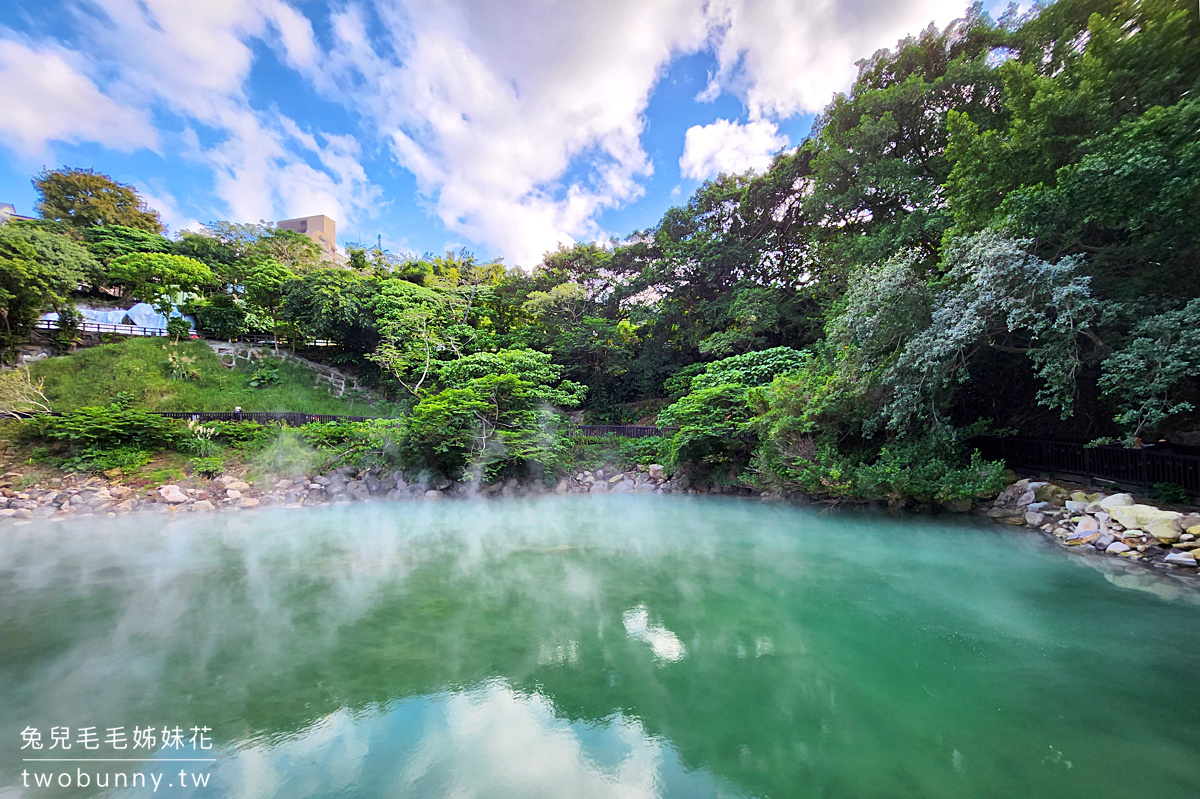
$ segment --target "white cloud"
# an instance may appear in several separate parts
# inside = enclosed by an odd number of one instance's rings
[[[857,75],[855,61],[871,56],[877,49],[893,47],[901,37],[918,32],[933,21],[942,26],[963,14],[968,4],[962,0],[847,0],[808,2],[801,0],[711,0],[708,10],[712,46],[720,67],[699,99],[714,99],[722,89],[731,91],[745,102],[752,120],[767,117],[783,118],[797,113],[821,111],[833,93],[847,89]]]
[[[679,163],[681,174],[687,178],[701,180],[723,173],[739,173],[752,169],[762,171],[769,167],[774,153],[788,144],[787,137],[781,134],[774,123],[762,120],[743,124],[720,119],[706,126],[693,126],[686,131],[684,151]]]
[[[378,7],[389,39],[383,45],[367,34],[364,13],[353,7],[335,16],[332,27],[336,41],[327,61],[311,73],[332,96],[350,86],[354,105],[367,111],[398,161],[415,175],[436,214],[452,232],[495,248],[516,263],[531,265],[558,243],[602,235],[595,219],[602,210],[636,199],[653,167],[639,144],[647,101],[664,65],[679,51],[699,48],[705,37],[702,8],[693,0],[645,3],[638,0],[601,3],[509,4],[464,1],[436,4],[412,4],[402,12]]]
[[[295,215],[325,213],[344,225],[372,213],[378,192],[359,163],[360,149],[352,137],[305,130],[278,111],[252,108],[246,89],[254,59],[253,39],[275,42],[284,60],[296,69],[307,70],[317,56],[310,20],[281,0],[209,0],[204,3],[180,3],[173,0],[92,0],[102,18],[92,26],[98,52],[105,53],[116,84],[126,95],[148,96],[186,120],[211,130],[215,143],[202,146],[194,129],[185,137],[187,155],[209,167],[214,173],[216,198],[224,205],[213,212],[238,220],[277,219]]]
[[[379,191],[365,172],[357,140],[298,124],[272,106],[251,102],[248,86],[258,44],[264,41],[309,84],[362,120],[362,133],[386,147],[398,164],[414,173],[427,206],[452,233],[527,266],[560,242],[604,237],[598,221],[604,210],[637,200],[654,166],[640,144],[649,97],[669,64],[679,55],[711,48],[718,62],[702,100],[730,91],[745,104],[749,123],[720,121],[688,130],[680,168],[688,178],[766,165],[769,153],[787,144],[774,123],[796,113],[818,110],[854,80],[855,62],[936,20],[941,25],[963,12],[965,0],[546,0],[533,4],[499,0],[336,0],[320,37],[296,0],[79,0],[77,22],[87,33],[83,72],[59,45],[24,48],[15,85],[32,87],[0,115],[0,127],[20,150],[30,151],[52,140],[95,141],[117,149],[156,145],[149,112],[173,115],[184,122],[184,153],[214,171],[216,213],[250,220],[324,211],[343,226],[376,214]],[[50,73],[61,75],[48,89],[64,102],[33,105]],[[49,59],[33,70],[28,52]]]
[[[18,152],[27,156],[44,155],[50,141],[70,143],[92,141],[117,150],[129,151],[142,147],[157,148],[159,141],[157,133],[142,112],[122,105],[100,91],[81,70],[79,57],[53,45],[30,47],[12,40],[0,40],[0,85],[3,89],[0,112],[0,134],[5,142]]]
[[[161,219],[170,231],[177,233],[186,230],[197,232],[201,230],[202,225],[200,221],[180,211],[175,197],[168,191],[158,186],[154,185],[139,191],[149,207],[159,212]]]
[[[397,5],[375,2],[373,18],[364,6],[350,5],[332,17],[332,51],[313,61],[308,77],[331,97],[340,97],[365,115],[388,142],[397,161],[415,175],[434,212],[451,231],[494,248],[515,262],[529,266],[560,242],[602,237],[597,220],[602,211],[637,199],[653,167],[640,144],[648,98],[672,58],[710,46],[720,62],[705,96],[731,91],[746,103],[751,124],[737,125],[723,121],[690,130],[682,168],[692,176],[766,166],[768,153],[788,144],[770,120],[823,108],[834,91],[847,88],[857,72],[853,63],[935,19],[945,23],[965,9],[964,0],[850,0],[804,4],[795,0],[615,0],[579,0],[522,4],[492,0],[456,0],[435,4],[410,1]]]

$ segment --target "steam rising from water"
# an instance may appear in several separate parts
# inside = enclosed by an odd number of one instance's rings
[[[2,528],[0,543],[0,789],[16,796],[23,727],[204,724],[213,727],[219,760],[212,768],[218,796],[725,796],[794,794],[932,796],[999,795],[1171,794],[1171,786],[1200,785],[1200,769],[1188,749],[1200,735],[1196,715],[1169,699],[1170,686],[1191,684],[1200,656],[1192,589],[1133,569],[1116,569],[1045,547],[1037,537],[961,522],[799,510],[730,499],[585,495],[502,502],[384,503],[211,515],[151,516]],[[1157,752],[1153,775],[1127,770],[1105,752],[1132,739]],[[1112,694],[1113,674],[1145,676]]]

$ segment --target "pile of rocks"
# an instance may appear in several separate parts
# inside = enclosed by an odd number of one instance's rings
[[[373,469],[359,470],[347,466],[322,474],[292,478],[282,477],[265,484],[256,485],[233,475],[223,475],[214,479],[209,488],[182,488],[176,485],[167,485],[157,488],[157,502],[174,506],[178,510],[207,510],[219,507],[246,509],[261,506],[280,506],[295,507],[345,503],[378,499],[439,499],[445,496],[466,496],[468,487],[454,485],[444,477],[425,477],[410,484],[402,471]]]
[[[695,479],[686,472],[680,472],[667,479],[664,466],[660,464],[639,465],[635,470],[624,470],[611,466],[580,472],[559,482],[555,489],[556,493],[619,493],[632,491],[654,493],[719,494],[745,496],[760,496],[766,499],[782,499],[785,495],[780,491],[760,492],[746,486]],[[787,494],[788,499],[804,500],[804,496],[797,494]]]
[[[100,513],[127,513],[137,508],[140,502],[134,489],[123,485],[108,485],[106,481],[96,477],[77,479],[69,477],[48,479],[44,485],[22,487],[23,476],[17,472],[0,476],[0,519],[26,519]]]
[[[66,518],[75,515],[120,515],[136,511],[185,512],[277,506],[296,507],[364,501],[375,499],[398,500],[535,495],[547,491],[537,484],[523,484],[512,478],[485,487],[453,482],[440,475],[407,476],[402,470],[358,469],[347,466],[322,474],[278,478],[258,484],[241,476],[229,474],[187,485],[175,483],[140,487],[119,484],[120,475],[110,475],[113,482],[102,477],[73,474],[48,479],[33,486],[23,487],[24,476],[16,472],[0,476],[0,519]],[[563,479],[553,488],[554,493],[698,492],[706,489],[689,486],[686,477],[668,481],[662,465],[655,464],[628,471],[611,467],[585,471]]]
[[[623,493],[633,491],[652,493],[666,493],[683,490],[678,481],[671,481],[666,478],[664,465],[652,464],[632,471],[626,471],[613,467],[606,467],[593,470],[585,470],[562,480],[555,486],[555,492],[560,494],[571,493]]]
[[[1200,564],[1197,559],[1200,548],[1200,514],[1188,514],[1139,503],[1128,493],[1105,494],[1074,491],[1048,481],[1032,481],[1027,479],[1016,482],[999,495],[987,512],[989,516],[1005,523],[1033,527],[1052,535],[1065,546],[1090,548],[1114,556],[1155,564],[1196,569]]]
[[[187,485],[175,483],[141,487],[123,485],[97,476],[70,474],[23,488],[24,476],[16,472],[0,476],[0,519],[66,518],[75,515],[119,515],[138,511],[185,512],[277,506],[298,507],[372,500],[400,500],[532,495],[546,492],[540,485],[524,485],[513,479],[482,487],[457,483],[439,475],[407,476],[402,470],[358,469],[346,466],[321,474],[273,479],[266,483],[256,483],[241,476],[229,474]],[[554,490],[558,493],[614,492],[635,491],[668,492],[679,488],[665,479],[663,467],[656,465],[641,471],[628,472],[600,469],[562,480]]]

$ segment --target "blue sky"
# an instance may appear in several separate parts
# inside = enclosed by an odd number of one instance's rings
[[[709,176],[764,165],[772,152],[799,143],[833,92],[849,87],[857,61],[934,21],[943,25],[964,12],[961,0],[566,0],[448,0],[438,3],[371,0],[9,0],[0,5],[0,199],[29,214],[36,198],[29,179],[44,166],[90,166],[137,187],[174,231],[217,219],[248,221],[324,213],[337,220],[339,244],[356,239],[420,253],[464,246],[480,256],[531,267],[556,243],[620,236],[651,225]]]

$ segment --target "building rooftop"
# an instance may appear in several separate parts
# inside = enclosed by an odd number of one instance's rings
[[[336,224],[334,220],[324,215],[311,216],[282,220],[277,223],[277,228],[295,231],[307,236],[321,247],[324,254],[333,259],[337,258],[336,237]]]
[[[34,217],[25,216],[16,213],[15,205],[8,203],[0,203],[0,224],[4,224],[11,219],[22,220],[33,220]]]

